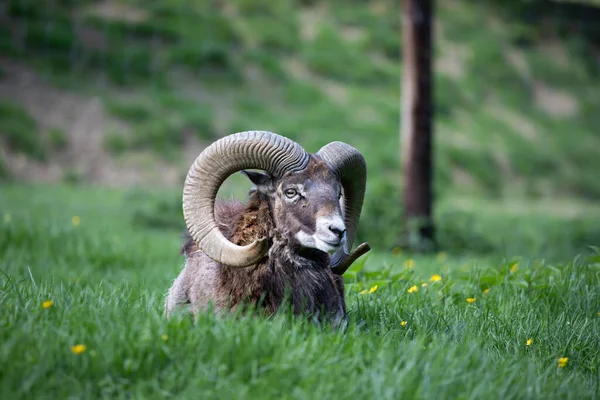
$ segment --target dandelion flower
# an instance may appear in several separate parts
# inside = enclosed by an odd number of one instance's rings
[[[514,273],[518,270],[519,264],[517,263],[513,265],[510,270],[513,274]]]
[[[80,225],[80,217],[78,216],[73,216],[72,219],[72,225],[76,227]]]
[[[375,285],[369,289],[369,293],[372,293],[376,291],[378,287],[378,285]]]
[[[362,295],[366,294],[368,292],[366,291],[368,290],[364,289],[359,293]]]
[[[558,367],[565,367],[567,364],[569,359],[566,357],[562,357],[558,359]]]
[[[528,340],[527,338],[526,345],[526,346],[530,346],[533,342],[533,341],[530,337]]]
[[[441,263],[445,261],[447,257],[446,258],[446,253],[442,252],[439,252],[437,256],[437,260],[440,264]]]
[[[405,321],[401,321],[400,324],[402,327],[406,326],[407,324],[407,322]]]
[[[466,301],[471,304],[472,302],[473,304],[476,300],[476,298],[474,297],[470,297],[472,298],[467,298]]]
[[[408,259],[404,261],[404,266],[406,269],[410,269],[414,267],[414,260],[412,259]]]
[[[86,345],[82,344],[77,344],[73,346],[72,345],[71,350],[72,352],[77,355],[81,354],[85,352],[87,348]]]
[[[4,216],[4,221],[5,223],[9,223],[11,220],[11,215],[10,213],[6,213]]]
[[[53,306],[54,303],[53,300],[47,300],[42,303],[42,308],[47,309]]]
[[[428,286],[428,284],[426,283],[422,283],[421,286],[422,287],[424,288]]]
[[[168,335],[166,334],[162,334],[161,337],[161,338],[165,343],[168,339]]]
[[[487,288],[482,292],[485,294],[489,293],[490,289],[488,288]]]
[[[414,293],[418,291],[418,287],[415,285],[414,285],[408,289],[408,293]]]
[[[442,278],[439,274],[435,274],[430,277],[430,281],[434,282],[441,281],[442,279]]]

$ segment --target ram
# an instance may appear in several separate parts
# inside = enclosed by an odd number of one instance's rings
[[[357,258],[369,250],[367,242],[350,251],[355,237],[363,203],[366,181],[366,163],[360,152],[350,145],[340,142],[329,143],[314,154],[307,153],[298,143],[274,133],[263,131],[246,131],[227,136],[215,142],[204,150],[193,163],[187,175],[183,192],[183,213],[187,227],[186,242],[181,249],[186,258],[184,267],[168,292],[164,312],[168,317],[180,306],[188,307],[194,316],[211,305],[217,310],[234,310],[246,302],[255,305],[268,314],[276,312],[287,299],[295,314],[308,315],[318,321],[329,321],[336,325],[347,323],[344,285],[342,275]],[[218,190],[227,177],[240,170],[254,183],[246,202],[215,200]]]

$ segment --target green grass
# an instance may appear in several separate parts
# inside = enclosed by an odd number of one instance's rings
[[[0,195],[0,337],[0,394],[2,398],[163,398],[167,397],[194,398],[391,398],[597,399],[600,389],[599,351],[600,329],[600,254],[591,252],[566,262],[551,262],[522,253],[499,254],[477,259],[468,253],[419,256],[375,252],[348,271],[346,296],[350,313],[350,328],[345,334],[324,330],[284,313],[269,319],[203,314],[195,325],[187,318],[164,319],[161,314],[165,292],[181,268],[179,227],[137,223],[141,204],[149,204],[145,213],[165,211],[150,205],[168,201],[170,194],[153,190],[122,191],[103,188],[5,185]],[[70,347],[84,343],[86,351],[76,356]],[[566,367],[557,367],[559,357],[569,358]],[[430,282],[431,274],[441,274],[441,281]],[[511,210],[495,208],[495,213],[509,215]],[[54,301],[50,308],[41,307],[46,300]],[[378,285],[373,294],[360,292]],[[73,216],[79,217],[79,224],[73,225]],[[407,292],[414,284],[418,292]]]
[[[11,178],[11,174],[8,168],[5,164],[4,160],[0,157],[0,182],[9,180]]]
[[[68,147],[69,141],[67,134],[63,131],[59,129],[54,128],[49,131],[47,140],[49,145],[53,150],[58,151],[64,150]]]
[[[26,110],[11,103],[5,102],[0,102],[0,137],[13,152],[25,154],[37,160],[44,160],[46,156],[44,148],[39,139],[35,120],[28,114]]]
[[[217,137],[214,131],[210,105],[197,103],[178,97],[162,93],[150,92],[145,98],[126,101],[113,101],[106,104],[108,112],[128,123],[132,130],[131,135],[107,135],[105,146],[108,150],[116,154],[121,153],[128,149],[149,149],[164,157],[169,154],[177,156],[184,143],[186,136],[194,137],[198,139],[213,140]],[[162,115],[164,118],[157,119],[155,115]]]

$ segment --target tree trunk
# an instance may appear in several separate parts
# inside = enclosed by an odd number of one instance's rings
[[[433,129],[432,118],[432,26],[433,0],[403,0],[403,66],[401,124],[401,144],[404,181],[403,191],[404,201],[404,243],[410,246],[435,245],[434,226],[432,216],[432,144]]]

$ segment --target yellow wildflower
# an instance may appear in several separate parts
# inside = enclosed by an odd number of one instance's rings
[[[415,285],[414,285],[408,289],[408,293],[414,293],[418,291],[418,287]]]
[[[4,216],[4,221],[5,223],[9,223],[11,220],[11,215],[10,213],[6,213]]]
[[[392,250],[392,255],[397,256],[401,254],[402,253],[402,249],[399,247],[394,247]]]
[[[410,269],[414,267],[414,260],[412,259],[408,259],[404,261],[404,265],[405,269]]]
[[[446,258],[446,253],[442,252],[439,252],[437,256],[437,260],[440,264],[441,263],[445,261],[447,257]]]
[[[513,274],[514,273],[518,270],[519,264],[517,263],[513,265],[510,270]]]
[[[72,346],[71,349],[72,352],[77,355],[81,354],[86,351],[87,348],[86,345],[82,344],[79,344]]]
[[[558,367],[565,367],[567,364],[569,359],[566,357],[562,357],[558,359]]]
[[[168,339],[168,335],[166,334],[162,334],[161,337],[161,338],[165,343]]]
[[[482,292],[485,294],[489,293],[490,289],[488,288],[487,288]]]
[[[375,285],[369,289],[369,293],[372,293],[376,291],[378,287],[378,285]]]
[[[423,283],[422,282],[421,287],[423,287],[423,288],[428,286],[428,284],[427,283]]]
[[[53,300],[47,300],[42,303],[42,308],[46,309],[52,307],[54,303],[53,304]]]
[[[72,222],[73,226],[75,226],[76,227],[80,225],[80,217],[78,216],[73,216],[72,218]]]
[[[362,295],[366,294],[368,292],[366,291],[368,290],[364,289],[359,293]]]
[[[526,346],[530,346],[533,342],[533,341],[530,337],[528,340],[527,338],[526,345]]]
[[[405,321],[401,321],[400,325],[403,327],[407,325],[407,322]]]
[[[474,297],[470,298],[468,298],[465,300],[469,303],[474,303],[476,300],[476,298]]]
[[[430,279],[433,282],[441,281],[442,279],[442,278],[439,274],[435,274],[431,276]]]

